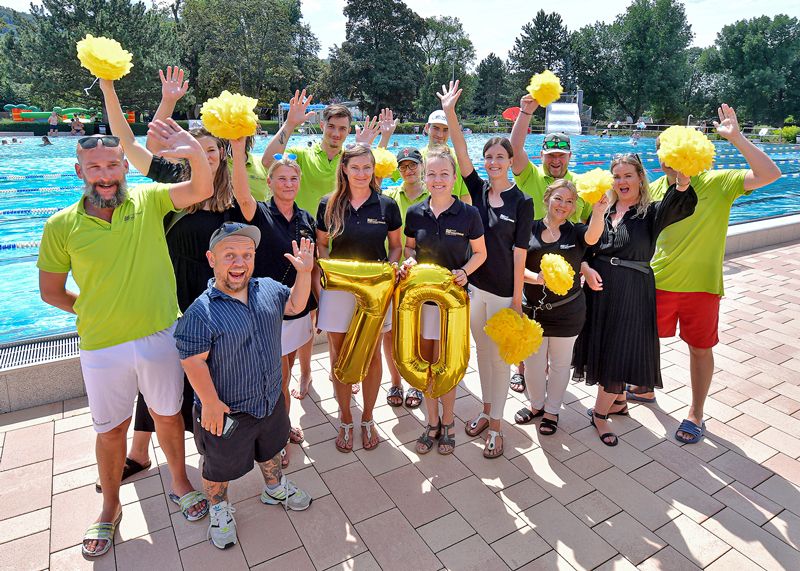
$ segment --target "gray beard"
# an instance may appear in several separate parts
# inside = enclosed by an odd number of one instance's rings
[[[100,196],[96,189],[96,184],[84,183],[84,195],[92,206],[99,208],[115,208],[121,205],[127,199],[127,183],[125,179],[117,181],[117,190],[111,198],[105,199]]]

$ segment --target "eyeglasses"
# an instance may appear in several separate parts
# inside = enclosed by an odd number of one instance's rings
[[[403,171],[416,171],[419,167],[418,163],[411,161],[404,161],[398,165],[398,170]]]
[[[542,148],[549,149],[555,149],[553,148],[568,150],[570,149],[570,143],[566,141],[549,141],[545,141]]]
[[[99,142],[102,142],[104,147],[117,147],[120,143],[119,137],[113,136],[104,136],[100,137],[91,136],[78,139],[78,143],[82,149],[91,149],[96,148]]]
[[[614,161],[620,159],[626,160],[633,159],[642,165],[641,157],[636,153],[620,153],[616,154],[612,157]]]
[[[273,159],[279,161],[285,158],[293,161],[297,159],[297,155],[292,153],[286,154],[282,154],[278,153],[278,154],[273,155]]]

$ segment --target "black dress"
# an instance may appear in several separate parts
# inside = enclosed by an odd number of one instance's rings
[[[654,275],[648,264],[646,272],[613,264],[606,258],[612,258],[649,264],[654,252],[657,237],[664,228],[693,214],[697,201],[697,196],[692,186],[684,192],[678,192],[672,185],[661,202],[651,203],[644,216],[635,216],[633,210],[628,209],[615,229],[610,221],[615,209],[613,205],[606,217],[604,231],[600,240],[590,251],[588,262],[600,275],[603,281],[603,290],[595,291],[584,285],[587,307],[586,322],[576,342],[573,355],[573,380],[584,381],[590,385],[599,384],[609,393],[621,394],[628,383],[650,389],[662,386],[656,316],[655,285]]]

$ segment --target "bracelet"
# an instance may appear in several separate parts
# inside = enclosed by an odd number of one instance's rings
[[[520,113],[523,114],[531,116],[533,114],[531,113],[526,112],[521,109],[520,108]]]
[[[467,274],[466,270],[462,267],[456,269],[459,270],[463,272],[466,278],[467,276],[468,278],[468,272]]]

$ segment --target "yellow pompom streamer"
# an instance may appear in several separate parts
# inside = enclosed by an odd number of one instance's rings
[[[572,267],[561,255],[555,254],[544,254],[540,265],[546,287],[558,295],[564,296],[572,286],[574,282],[574,271]]]
[[[133,65],[131,53],[123,49],[119,42],[105,37],[94,37],[88,33],[83,39],[77,42],[77,55],[83,67],[87,69],[98,78],[108,80],[117,80],[128,74]]]
[[[382,147],[371,149],[375,160],[375,176],[378,178],[385,178],[389,177],[394,173],[398,166],[397,160],[394,154]]]
[[[558,77],[549,70],[545,70],[544,72],[533,75],[527,88],[529,93],[538,103],[542,107],[546,107],[555,101],[559,99],[563,91],[563,88]]]
[[[715,154],[715,147],[708,138],[696,129],[680,126],[671,126],[659,136],[660,147],[657,153],[660,160],[669,167],[687,176],[694,176],[712,168]]]
[[[257,118],[253,110],[257,104],[256,99],[235,93],[231,93],[225,90],[218,97],[207,100],[203,105],[200,112],[204,127],[214,136],[224,139],[235,139],[256,134]]]
[[[508,364],[514,364],[522,361],[539,350],[543,336],[543,329],[539,323],[525,316],[521,316],[509,308],[503,308],[487,320],[484,330],[489,337],[497,344],[501,358]]]
[[[579,196],[586,202],[590,204],[594,204],[601,199],[603,195],[611,189],[613,185],[613,176],[609,171],[600,168],[596,168],[577,177],[575,181]]]

